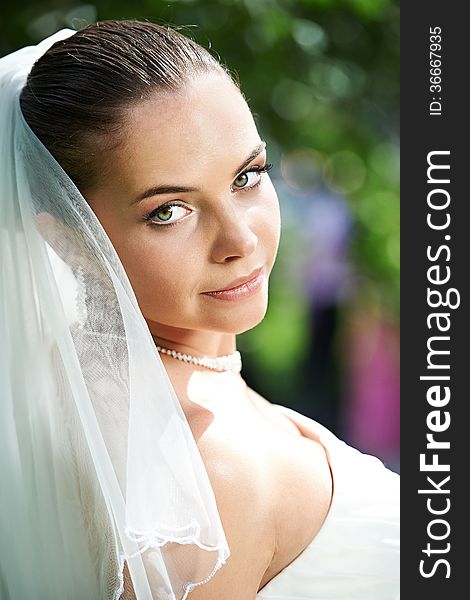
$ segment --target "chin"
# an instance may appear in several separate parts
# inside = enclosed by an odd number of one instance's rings
[[[226,333],[238,335],[256,327],[264,318],[267,310],[267,301],[254,306],[236,307],[240,310],[225,310],[223,316],[213,323],[210,329]]]

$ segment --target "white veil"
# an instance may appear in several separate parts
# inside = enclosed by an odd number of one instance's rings
[[[183,600],[195,586],[207,582],[230,555],[210,481],[188,423],[166,373],[119,258],[100,223],[74,184],[29,128],[20,110],[19,95],[34,62],[55,42],[76,32],[64,29],[38,45],[24,48],[0,60],[0,446],[0,598],[11,600],[119,599],[123,589],[123,564],[126,559],[137,600]]]

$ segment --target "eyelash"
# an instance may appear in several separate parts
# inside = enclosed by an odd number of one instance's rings
[[[263,167],[256,166],[242,172],[237,176],[237,178],[250,172],[265,173],[271,170],[274,164],[270,163],[266,163]],[[260,185],[261,181],[261,177],[257,183],[249,187],[241,188],[237,191],[247,191],[251,190]]]
[[[162,222],[158,224],[152,221],[155,215],[161,210],[174,207],[181,207],[185,208],[184,204],[178,201],[172,201],[159,206],[143,218],[150,225],[158,227],[170,227],[178,224],[181,219],[170,223],[166,223]],[[266,173],[272,169],[274,165],[271,163],[267,163],[262,167],[256,166],[246,170],[237,175],[236,179],[241,176],[251,172]],[[262,181],[260,177],[256,183],[249,187],[239,188],[237,191],[243,192],[252,190],[260,185]]]

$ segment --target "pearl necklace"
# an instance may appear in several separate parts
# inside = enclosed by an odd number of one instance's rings
[[[213,358],[205,356],[201,357],[195,357],[189,354],[179,352],[175,350],[168,349],[157,345],[157,351],[170,356],[178,360],[204,367],[209,369],[223,372],[228,371],[239,373],[242,367],[240,351],[236,351],[232,354]]]

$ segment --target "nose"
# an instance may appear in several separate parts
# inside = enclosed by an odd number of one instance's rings
[[[258,238],[250,226],[248,221],[249,211],[238,211],[233,208],[229,209],[227,208],[222,215],[219,215],[215,225],[217,232],[212,247],[212,258],[215,262],[220,263],[228,262],[237,258],[243,258],[249,256],[256,250],[258,243]]]

